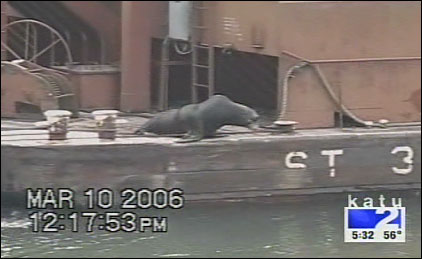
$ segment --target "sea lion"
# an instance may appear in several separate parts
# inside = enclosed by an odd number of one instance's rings
[[[226,125],[241,126],[241,127],[256,128],[256,124],[259,118],[259,116],[256,111],[244,105],[239,104],[232,101],[227,97],[222,95],[215,95],[202,103],[186,105],[180,109],[175,109],[160,113],[143,125],[135,134],[144,134],[145,132],[154,133],[159,135],[170,134],[186,134],[180,142],[191,142],[198,141],[206,137],[211,137],[215,135],[218,129]]]

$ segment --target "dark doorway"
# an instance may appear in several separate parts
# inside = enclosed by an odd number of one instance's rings
[[[234,101],[247,105],[256,109],[260,109],[268,111],[272,111],[277,109],[277,80],[278,58],[274,57],[252,53],[243,52],[235,50],[228,52],[221,49],[216,49],[216,92],[227,96]]]

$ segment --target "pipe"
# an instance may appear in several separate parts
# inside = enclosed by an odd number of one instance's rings
[[[81,41],[83,42],[83,45],[81,49],[81,60],[78,61],[84,64],[87,62],[87,57],[88,39],[87,35],[83,32],[80,32]]]
[[[167,110],[168,108],[168,91],[169,69],[168,65],[169,59],[169,50],[170,40],[168,36],[166,36],[162,43],[161,50],[161,59],[160,74],[159,95],[159,109],[163,110]]]
[[[105,63],[106,65],[107,56],[106,45],[107,47],[107,42],[104,38],[104,36],[100,33],[99,32],[100,44],[100,64],[104,65]]]
[[[287,51],[282,51],[282,54],[286,55],[305,62],[313,64],[335,63],[340,63],[361,62],[376,62],[397,61],[408,61],[421,60],[421,57],[400,57],[380,58],[369,58],[351,59],[347,59],[327,60],[309,60],[292,53]]]
[[[421,126],[421,122],[404,122],[402,123],[388,123],[388,126],[393,127],[410,127],[414,126],[418,127],[418,126],[420,127]]]

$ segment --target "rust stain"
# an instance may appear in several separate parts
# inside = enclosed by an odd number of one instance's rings
[[[413,104],[418,111],[421,112],[421,89],[418,89],[412,93],[410,97],[407,101],[408,101]]]

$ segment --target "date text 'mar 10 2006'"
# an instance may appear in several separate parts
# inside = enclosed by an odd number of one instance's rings
[[[141,189],[137,190],[131,189],[125,189],[116,194],[115,191],[106,188],[97,190],[93,188],[89,188],[82,194],[86,199],[86,209],[99,209],[106,210],[114,208],[118,208],[123,210],[144,209],[183,209],[185,202],[184,191],[180,189],[173,189],[169,190],[161,189],[152,190],[148,189]],[[43,189],[27,189],[26,193],[27,209],[75,209],[75,204],[77,192],[68,188],[55,189],[51,188]],[[115,203],[119,200],[119,204]]]

